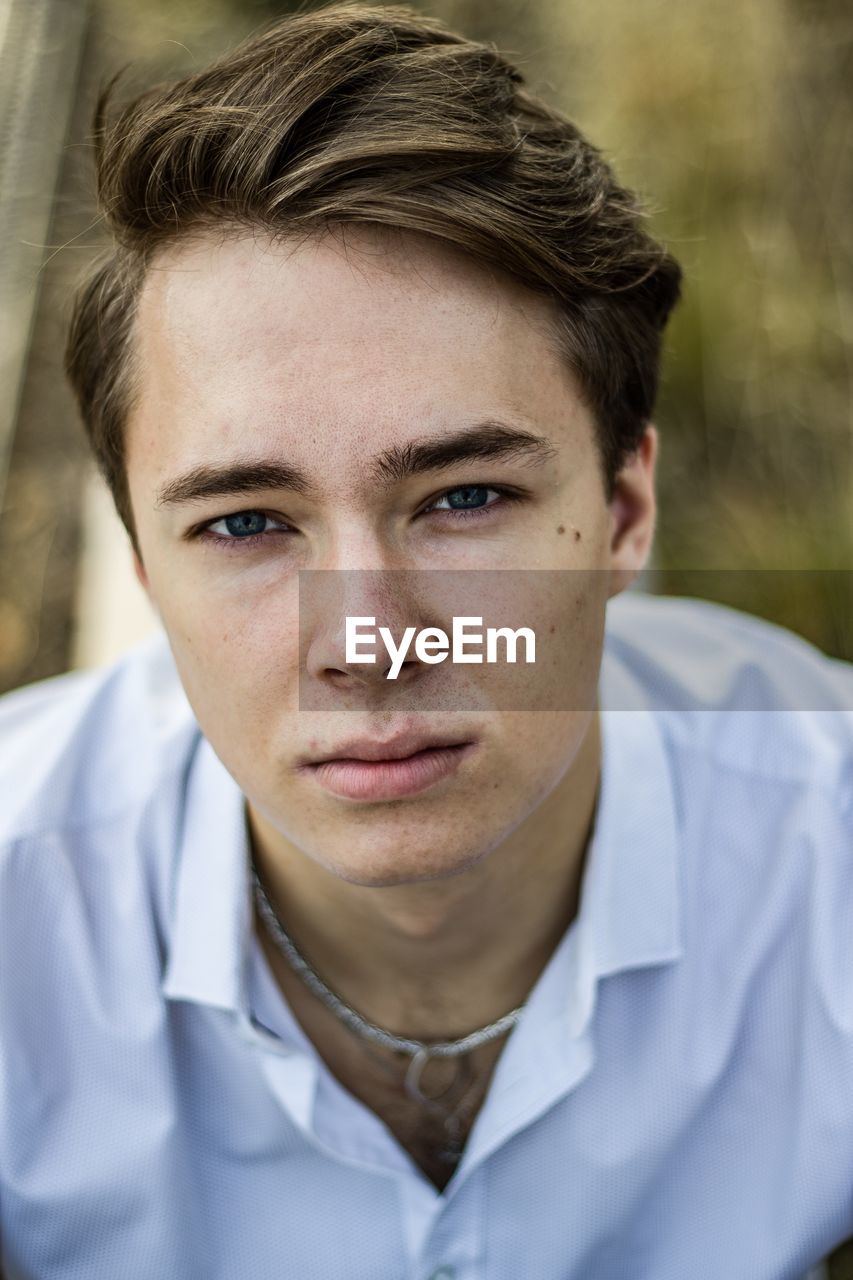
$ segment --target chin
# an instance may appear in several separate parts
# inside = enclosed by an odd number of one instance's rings
[[[396,887],[452,878],[465,873],[485,856],[487,850],[449,852],[445,849],[440,856],[436,856],[434,849],[415,850],[410,848],[401,854],[399,844],[386,850],[367,846],[359,857],[358,851],[350,850],[345,861],[334,855],[328,857],[318,854],[317,858],[333,875],[350,884],[373,888]]]

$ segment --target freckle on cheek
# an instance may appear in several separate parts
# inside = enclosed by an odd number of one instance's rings
[[[579,529],[575,529],[574,534],[574,538],[575,542],[581,541],[581,533]]]
[[[565,528],[562,524],[557,529],[557,533],[561,535],[565,533]]]
[[[551,624],[549,628],[549,634],[554,634],[556,629],[555,624]]]

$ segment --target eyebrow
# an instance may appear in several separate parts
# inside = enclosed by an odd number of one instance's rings
[[[478,459],[520,459],[530,465],[542,465],[556,455],[556,450],[545,437],[496,421],[486,421],[450,434],[429,437],[385,450],[372,460],[368,472],[375,482],[395,483],[420,474],[446,470],[462,461]],[[156,507],[183,504],[215,497],[222,497],[273,489],[286,490],[308,497],[316,497],[319,490],[306,474],[296,468],[275,460],[239,461],[229,464],[199,466],[169,482],[158,491]]]
[[[449,468],[461,461],[476,459],[520,459],[532,465],[540,465],[556,455],[556,450],[545,437],[495,421],[488,421],[456,432],[392,447],[381,454],[372,463],[371,470],[375,479],[390,482],[397,482],[421,473],[438,471]]]
[[[158,492],[155,506],[160,507],[188,503],[205,499],[273,489],[284,489],[310,497],[316,495],[315,487],[305,475],[297,469],[274,460],[266,461],[239,461],[223,465],[203,465],[196,467],[164,485]]]

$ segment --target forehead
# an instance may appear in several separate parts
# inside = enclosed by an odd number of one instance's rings
[[[247,450],[247,445],[327,448],[332,438],[341,461],[348,449],[373,452],[385,442],[486,414],[553,415],[555,395],[571,408],[575,400],[569,372],[556,347],[554,303],[430,238],[349,227],[345,232],[275,243],[264,235],[206,236],[162,252],[149,269],[140,299],[135,333],[138,398],[128,426],[128,463],[145,444],[155,449],[163,469],[199,462],[199,456]]]

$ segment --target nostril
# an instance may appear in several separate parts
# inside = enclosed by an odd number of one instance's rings
[[[345,683],[350,681],[358,673],[340,668],[331,667],[326,669],[325,673],[325,677],[336,683]]]
[[[407,671],[412,671],[416,668],[420,667],[421,663],[416,659],[407,659],[403,662],[398,674],[397,679],[401,679],[405,675]],[[389,662],[384,667],[383,674],[387,674],[393,667],[393,663]]]

